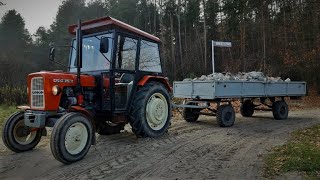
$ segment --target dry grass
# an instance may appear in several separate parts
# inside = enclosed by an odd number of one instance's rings
[[[320,125],[317,125],[310,128],[296,131],[291,136],[291,138],[287,144],[277,147],[273,149],[271,154],[268,154],[265,158],[266,165],[265,172],[266,177],[273,177],[280,174],[288,172],[299,172],[299,174],[304,174],[306,179],[319,179],[320,177]]]

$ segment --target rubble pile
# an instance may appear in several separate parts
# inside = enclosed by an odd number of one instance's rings
[[[284,82],[288,82],[292,81],[288,78],[286,80],[282,80],[281,77],[270,77],[266,76],[261,72],[252,71],[252,72],[245,73],[243,72],[239,72],[238,74],[234,75],[230,73],[215,73],[208,75],[202,75],[201,77],[193,78],[195,79],[187,78],[182,81],[205,81],[209,80],[220,81],[226,81],[230,80],[241,81],[256,81],[281,82],[286,81]]]

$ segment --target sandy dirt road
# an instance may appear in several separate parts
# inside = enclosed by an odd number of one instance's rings
[[[264,113],[257,113],[251,118],[243,118],[238,113],[235,125],[230,128],[220,128],[215,121],[215,117],[200,116],[198,123],[188,123],[180,118],[174,118],[168,134],[160,138],[154,139],[137,139],[134,134],[130,131],[130,127],[126,127],[128,130],[120,134],[109,136],[98,136],[96,145],[91,147],[90,151],[82,161],[69,165],[64,165],[54,159],[50,152],[49,141],[48,137],[44,137],[42,141],[33,151],[17,154],[7,150],[1,140],[0,147],[0,179],[263,179],[263,164],[261,156],[274,146],[285,143],[288,138],[290,132],[316,124],[320,124],[320,109],[295,111],[289,113],[289,119],[282,121],[274,120],[270,112]]]

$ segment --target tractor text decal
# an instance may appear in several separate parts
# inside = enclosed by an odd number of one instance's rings
[[[58,83],[73,83],[73,80],[69,79],[53,79],[53,82]]]

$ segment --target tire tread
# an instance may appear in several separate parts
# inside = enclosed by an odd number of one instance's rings
[[[168,115],[170,119],[171,118],[171,110],[170,97],[166,89],[161,83],[155,82],[149,82],[144,86],[139,89],[136,93],[135,97],[134,97],[131,105],[130,120],[130,124],[132,128],[132,131],[139,137],[157,137],[161,135],[166,132],[170,124],[170,120],[169,118],[168,122],[165,125],[165,132],[156,133],[146,128],[147,125],[142,124],[147,123],[145,118],[144,115],[145,104],[144,103],[146,100],[146,95],[157,88],[161,89],[161,90],[166,93],[162,95],[168,96],[167,97],[169,102],[168,107],[169,105]]]

